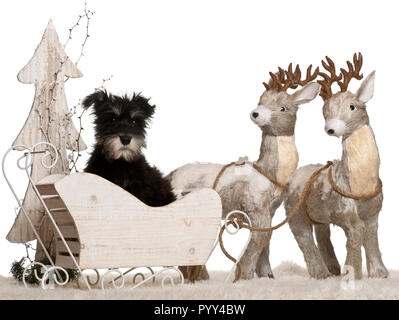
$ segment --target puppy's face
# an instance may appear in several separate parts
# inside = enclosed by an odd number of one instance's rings
[[[121,97],[110,94],[104,91],[98,91],[85,98],[82,104],[84,108],[93,107],[96,141],[101,146],[104,154],[108,161],[120,159],[130,162],[135,160],[140,157],[142,148],[145,147],[145,139],[146,129],[151,118],[155,110],[155,106],[149,104],[149,100],[139,95],[134,94],[132,98],[125,96]]]

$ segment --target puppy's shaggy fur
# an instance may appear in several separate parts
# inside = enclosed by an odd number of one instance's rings
[[[168,180],[164,179],[158,169],[149,165],[142,153],[142,149],[145,145],[145,137],[148,124],[155,111],[155,106],[150,104],[148,99],[138,94],[134,94],[132,98],[125,96],[121,97],[110,94],[105,91],[97,91],[85,98],[82,104],[84,108],[93,107],[96,143],[84,171],[98,175],[118,185],[149,206],[164,206],[174,201],[175,197],[170,184]]]

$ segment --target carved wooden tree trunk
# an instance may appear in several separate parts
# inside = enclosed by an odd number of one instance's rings
[[[60,157],[55,167],[48,169],[44,168],[40,162],[41,153],[34,155],[31,176],[34,182],[38,181],[47,175],[56,173],[69,174],[69,163],[67,157],[67,149],[73,151],[83,150],[87,148],[73,124],[67,104],[64,88],[64,77],[77,78],[82,77],[82,74],[67,56],[60,42],[52,21],[50,20],[42,39],[33,56],[27,65],[18,73],[18,80],[23,83],[30,84],[35,84],[36,91],[32,108],[23,128],[14,142],[13,146],[20,145],[31,146],[39,142],[49,142],[57,148]],[[53,234],[49,219],[44,214],[44,209],[30,186],[26,192],[23,204],[40,235],[46,247],[51,250],[50,254],[54,253]],[[7,236],[8,241],[16,243],[24,243],[35,239],[34,234],[30,228],[23,214],[20,212]],[[37,248],[36,260],[41,260],[45,257],[42,248]]]

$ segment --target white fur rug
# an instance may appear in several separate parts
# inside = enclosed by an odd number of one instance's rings
[[[342,277],[336,277],[324,280],[318,280],[310,279],[305,269],[290,262],[284,262],[274,270],[276,280],[266,279],[255,279],[247,281],[240,281],[235,284],[223,282],[228,273],[217,271],[210,272],[211,280],[198,282],[194,284],[187,284],[181,287],[172,287],[168,285],[161,289],[160,279],[153,284],[147,284],[133,290],[127,286],[122,289],[109,288],[103,292],[100,288],[96,288],[90,292],[87,290],[77,289],[76,285],[65,288],[59,288],[51,290],[43,290],[37,287],[27,289],[20,283],[11,278],[0,277],[0,299],[125,299],[194,299],[198,300],[229,299],[347,299],[399,299],[399,271],[390,271],[389,279],[371,279],[365,278],[359,281],[355,281],[354,288],[342,285]]]

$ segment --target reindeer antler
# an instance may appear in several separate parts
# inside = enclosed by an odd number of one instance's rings
[[[322,85],[320,96],[325,100],[332,96],[332,92],[331,87],[334,82],[337,82],[342,92],[347,91],[348,86],[351,79],[354,78],[360,81],[363,77],[363,74],[360,74],[361,66],[362,68],[363,58],[360,52],[357,56],[356,52],[353,57],[353,64],[349,61],[347,61],[348,71],[340,67],[341,74],[337,75],[334,63],[328,56],[326,57],[327,63],[323,60],[322,63],[323,67],[332,75],[330,76],[322,72],[318,73],[325,79],[317,82]],[[343,78],[343,81],[340,80]]]
[[[309,66],[307,70],[306,77],[304,80],[301,80],[301,71],[299,65],[297,65],[294,72],[292,70],[292,63],[289,64],[287,72],[279,67],[277,73],[269,73],[271,77],[269,84],[263,83],[267,90],[277,89],[278,92],[285,91],[290,88],[295,89],[299,86],[297,85],[303,86],[312,81],[316,78],[319,73],[319,67],[316,68],[312,75],[312,65]]]
[[[298,85],[303,86],[312,81],[315,80],[319,73],[319,67],[316,68],[313,74],[312,73],[312,65],[309,66],[306,73],[306,78],[303,80],[301,80],[301,72],[299,67],[298,64],[295,71],[296,77],[296,81]]]
[[[342,68],[340,69],[343,76],[343,81],[338,83],[341,89],[341,93],[347,91],[348,85],[351,79],[354,78],[358,80],[360,80],[363,78],[363,74],[360,74],[360,70],[362,66],[363,60],[362,53],[361,55],[360,51],[357,57],[356,52],[353,57],[353,64],[349,61],[347,61],[348,69],[348,71]]]
[[[285,77],[285,71],[281,68],[279,66],[277,74],[275,73],[269,72],[271,78],[268,84],[264,82],[264,85],[267,90],[277,89],[280,93],[280,91],[284,91],[288,89],[290,85],[290,81]]]
[[[323,80],[318,80],[318,82],[322,87],[321,91],[320,92],[320,96],[325,100],[331,97],[332,96],[332,92],[331,87],[334,82],[339,82],[342,78],[342,73],[338,76],[336,73],[335,65],[333,61],[327,56],[326,57],[327,64],[324,60],[322,60],[322,64],[324,68],[325,69],[332,75],[330,76],[325,73],[321,72],[319,74],[325,79]]]

